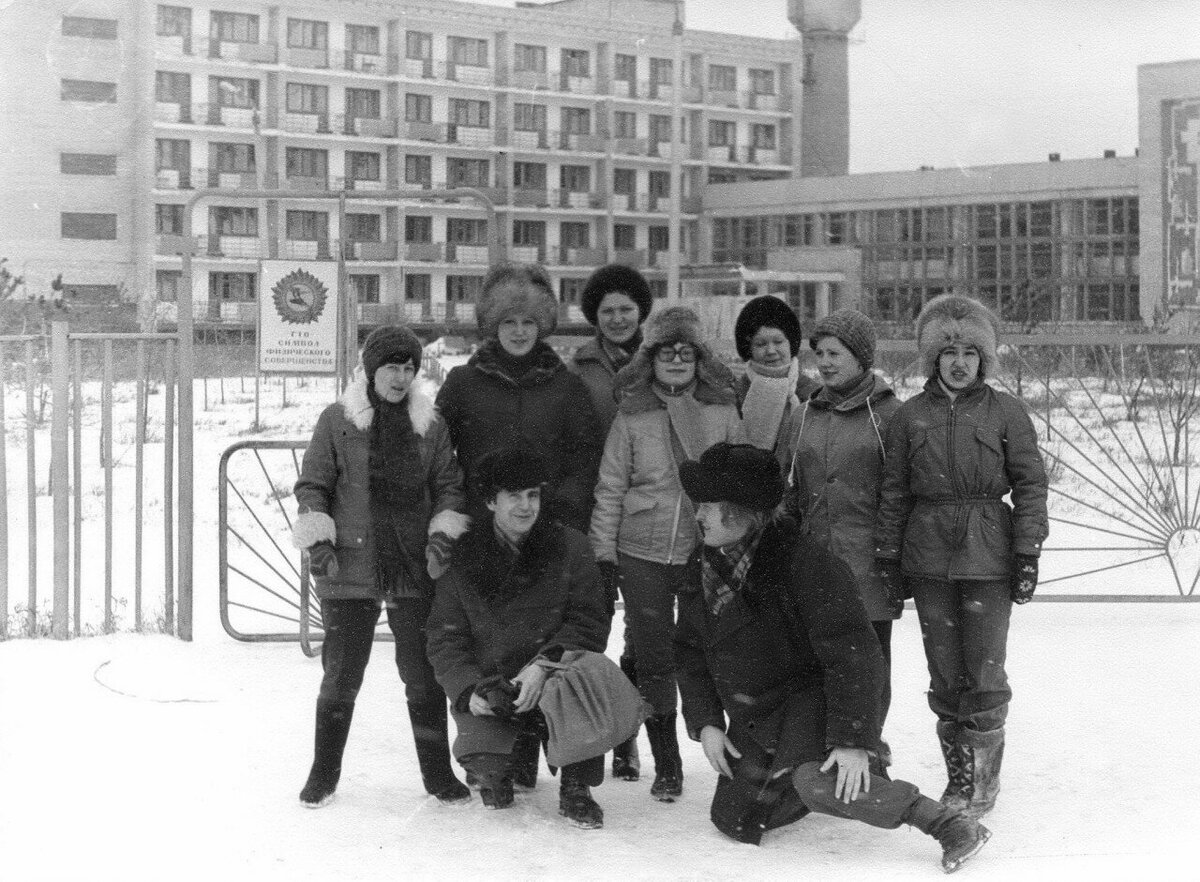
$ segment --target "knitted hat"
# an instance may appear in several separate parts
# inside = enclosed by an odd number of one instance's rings
[[[375,374],[380,367],[386,364],[403,364],[410,361],[416,370],[420,370],[423,347],[421,341],[410,329],[400,326],[380,326],[371,331],[362,346],[361,359],[364,371],[368,379],[373,380]]]
[[[769,511],[774,509],[783,498],[784,484],[779,464],[773,452],[750,445],[719,442],[703,452],[699,461],[685,461],[679,469],[681,484],[693,503],[716,502],[731,502],[755,511]]]
[[[744,305],[736,320],[734,332],[737,351],[740,358],[744,361],[750,361],[752,357],[751,340],[761,327],[776,328],[783,333],[790,344],[792,357],[798,353],[802,336],[801,325],[793,310],[781,299],[772,295],[764,295],[752,299]]]
[[[652,309],[652,295],[646,279],[637,269],[619,264],[610,264],[596,269],[587,280],[581,296],[581,306],[584,317],[591,325],[596,325],[598,309],[605,295],[615,292],[625,294],[637,305],[639,313],[639,324],[645,321]]]
[[[680,306],[671,306],[663,309],[653,314],[647,322],[643,334],[643,348],[652,351],[664,344],[689,343],[699,348],[703,346],[703,333],[700,318],[691,308]]]
[[[841,341],[857,360],[864,371],[873,368],[877,336],[875,328],[870,318],[857,310],[847,308],[833,312],[819,320],[810,336],[810,346],[815,351],[821,338],[832,336]]]
[[[994,376],[997,364],[997,347],[999,335],[999,322],[994,313],[979,301],[958,295],[946,294],[934,298],[925,305],[916,320],[916,328],[918,348],[925,377],[935,376],[938,354],[948,345],[959,344],[976,347],[980,356],[980,371],[982,376]]]
[[[541,486],[551,479],[544,457],[523,445],[507,445],[492,450],[480,456],[475,462],[471,472],[477,495],[484,500],[491,501],[499,491],[513,492]]]
[[[557,326],[558,306],[551,281],[544,268],[536,264],[504,263],[493,267],[485,278],[476,308],[477,327],[484,338],[493,339],[498,336],[498,327],[503,320],[515,314],[527,315],[535,321],[539,330],[539,339],[543,339],[553,333]]]

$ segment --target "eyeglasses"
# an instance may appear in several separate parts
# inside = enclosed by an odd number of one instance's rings
[[[670,363],[677,359],[686,364],[695,362],[697,355],[695,347],[687,344],[672,345],[666,344],[659,347],[655,353],[656,360],[663,363]]]

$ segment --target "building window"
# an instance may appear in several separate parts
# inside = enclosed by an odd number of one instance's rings
[[[713,91],[732,92],[737,91],[737,72],[735,67],[724,65],[709,65],[708,88]]]
[[[250,174],[256,172],[255,146],[250,144],[236,143],[215,143],[210,143],[210,167],[214,168],[219,172],[245,174]]]
[[[209,235],[254,237],[258,235],[257,209],[250,207],[211,206],[209,217]]]
[[[256,109],[259,104],[259,81],[250,79],[225,77],[210,77],[210,94],[215,95],[215,102],[218,106],[223,107],[246,109]]]
[[[431,157],[427,155],[414,155],[410,154],[405,156],[405,183],[430,187],[432,183]]]
[[[513,186],[518,189],[544,190],[547,186],[547,166],[541,163],[519,162],[514,162],[513,171]]]
[[[459,99],[451,98],[449,104],[449,110],[450,122],[461,126],[487,128],[490,124],[490,105],[487,101],[468,99]]]
[[[347,151],[345,155],[347,174],[351,180],[360,181],[381,181],[381,159],[379,153],[371,152]]]
[[[324,115],[328,114],[328,87],[310,84],[294,83],[288,83],[286,87],[286,110],[290,113]]]
[[[431,275],[422,273],[406,273],[405,278],[405,300],[428,303],[431,299]]]
[[[320,241],[328,238],[328,214],[324,212],[303,210],[287,210],[286,215],[286,236],[288,240],[311,241]]]
[[[191,98],[190,83],[191,79],[189,74],[176,72],[156,71],[155,98],[156,102],[185,105],[190,104]]]
[[[466,186],[471,187],[488,187],[489,168],[490,164],[489,160],[476,159],[448,158],[446,164],[448,185],[452,187]]]
[[[514,71],[545,73],[547,68],[547,60],[546,47],[526,44],[515,44],[514,49]]]
[[[522,103],[514,103],[514,131],[529,131],[542,132],[546,131],[547,123],[546,106]]]
[[[735,144],[736,126],[732,121],[710,120],[709,125],[708,143],[710,147],[727,147]]]
[[[671,188],[671,184],[670,173],[665,171],[650,171],[648,174],[648,191],[650,195],[657,197],[669,197]]]
[[[156,270],[156,294],[158,302],[171,303],[177,302],[182,283],[182,272],[178,270]]]
[[[758,95],[774,95],[776,91],[775,84],[775,71],[767,69],[750,69],[749,74],[751,93]]]
[[[772,124],[756,124],[752,124],[752,144],[755,149],[768,150],[772,150],[776,149],[776,127]]]
[[[432,242],[432,216],[405,216],[405,241],[409,243],[426,244]]]
[[[560,183],[561,189],[568,192],[581,193],[591,192],[591,167],[580,165],[562,165],[560,171]]]
[[[671,59],[655,58],[650,58],[650,78],[652,83],[659,86],[666,85],[672,85],[673,81],[673,63]]]
[[[348,240],[362,242],[381,242],[381,217],[377,214],[355,213],[349,213],[345,215],[346,228],[344,235]]]
[[[564,133],[578,135],[588,135],[591,131],[591,119],[590,110],[585,108],[565,107],[562,110],[562,125]]]
[[[165,170],[190,171],[190,142],[186,140],[168,139],[156,139],[156,171]]]
[[[670,116],[655,114],[649,115],[649,129],[650,141],[653,143],[669,143],[672,139],[672,121]]]
[[[425,123],[431,123],[432,117],[432,100],[430,94],[406,93],[405,98],[405,118],[406,122]]]
[[[560,226],[560,240],[563,248],[590,248],[590,224],[583,222],[562,222]]]
[[[259,43],[259,17],[253,14],[213,11],[211,15],[210,33],[213,38],[222,42],[247,43]]]
[[[359,303],[378,303],[380,292],[380,276],[373,274],[355,274],[349,276],[349,286],[355,301]]]
[[[61,99],[65,101],[74,101],[96,103],[117,103],[117,83],[82,80],[64,79],[61,82]]]
[[[631,224],[614,224],[613,229],[613,246],[615,250],[625,251],[634,250],[636,247],[636,227]]]
[[[315,178],[326,179],[328,174],[328,164],[327,151],[319,149],[287,147],[285,156],[286,176],[290,178]]]
[[[352,54],[380,55],[380,32],[378,26],[346,24],[346,50]]]
[[[160,36],[169,36],[190,37],[192,32],[191,23],[191,8],[163,5],[157,5],[157,20],[156,33]]]
[[[637,116],[635,112],[621,111],[615,111],[613,116],[614,124],[614,137],[628,139],[633,139],[637,137]]]
[[[116,174],[116,155],[104,154],[69,153],[60,153],[60,170],[62,174],[111,176]]]
[[[97,240],[115,240],[117,236],[117,215],[105,213],[79,213],[63,212],[61,216],[61,237],[68,239]]]
[[[541,248],[545,246],[546,238],[546,226],[545,221],[513,220],[513,239],[512,243],[514,246],[533,247]]]
[[[209,296],[211,300],[249,302],[256,299],[256,274],[252,272],[210,272],[209,277]]]
[[[63,16],[61,27],[63,36],[82,37],[86,38],[116,40],[117,36],[117,20],[95,18],[68,16]]]
[[[447,44],[448,49],[447,54],[450,62],[460,65],[486,67],[488,63],[488,43],[486,39],[480,39],[456,36],[449,36]]]
[[[621,54],[616,54],[614,60],[614,69],[613,78],[618,81],[635,82],[637,78],[637,59],[635,55]]]
[[[287,23],[287,47],[292,48],[298,48],[316,50],[328,50],[328,22],[288,18]]]
[[[462,245],[487,245],[487,221],[480,219],[450,218],[447,222],[447,242]]]
[[[482,284],[483,278],[479,276],[470,276],[448,275],[446,279],[446,299],[448,303],[474,303],[479,297],[482,291]]]
[[[613,172],[613,192],[616,194],[626,194],[630,195],[636,193],[636,185],[637,173],[635,169],[621,168],[616,168]]]
[[[648,242],[649,250],[653,252],[661,252],[668,251],[670,247],[670,243],[669,226],[664,226],[657,225],[648,227]]]
[[[165,235],[183,235],[184,206],[180,204],[156,204],[155,209],[156,234]]]
[[[574,77],[590,77],[590,54],[587,50],[571,49],[562,49],[562,66],[566,75]]]
[[[415,31],[406,31],[406,58],[414,60],[428,60],[432,58],[432,33]]]
[[[347,88],[345,98],[346,114],[355,118],[372,119],[378,119],[381,115],[381,94],[378,90],[370,89]]]
[[[848,221],[847,213],[839,212],[828,214],[826,222],[826,240],[828,245],[838,245],[843,244],[847,241]]]

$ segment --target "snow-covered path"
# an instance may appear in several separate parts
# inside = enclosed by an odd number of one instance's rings
[[[684,740],[685,797],[675,806],[651,802],[647,783],[606,782],[596,793],[607,814],[603,831],[576,831],[557,817],[556,787],[543,768],[542,784],[508,812],[438,805],[421,790],[399,683],[385,646],[378,647],[361,694],[337,800],[325,810],[305,811],[295,800],[310,761],[312,709],[320,662],[304,658],[296,645],[238,644],[220,633],[214,606],[198,604],[197,642],[128,634],[67,642],[15,640],[0,646],[0,878],[15,880],[378,880],[399,878],[594,879],[928,879],[940,876],[935,842],[910,829],[882,831],[816,815],[768,836],[760,849],[731,843],[706,818],[714,779],[695,744]],[[1001,799],[987,822],[996,835],[960,879],[1197,879],[1200,773],[1192,741],[1200,727],[1200,683],[1196,666],[1200,605],[1036,604],[1015,611],[1009,666],[1015,690]],[[910,611],[896,627],[894,705],[887,732],[897,760],[893,772],[936,796],[944,782],[930,713],[924,703],[925,676],[916,619]]]

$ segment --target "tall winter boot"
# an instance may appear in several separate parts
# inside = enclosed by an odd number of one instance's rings
[[[674,711],[664,714],[656,714],[648,718],[645,723],[655,763],[655,778],[650,791],[653,798],[663,802],[674,802],[682,793],[683,772],[676,731],[676,713]]]
[[[1004,728],[982,732],[963,728],[959,734],[959,741],[963,755],[968,759],[967,768],[971,783],[968,803],[964,810],[970,817],[977,819],[989,812],[994,806],[1000,787],[1000,772],[1004,749]]]
[[[954,872],[979,851],[991,836],[991,831],[962,812],[947,807],[924,796],[918,796],[917,800],[908,810],[902,820],[937,840],[943,849],[941,864],[946,873]]]
[[[354,703],[340,700],[318,699],[316,706],[314,760],[307,780],[299,796],[301,804],[309,808],[320,808],[332,801],[340,776],[342,759],[353,715]]]
[[[454,804],[470,801],[471,791],[459,781],[452,770],[449,747],[446,702],[440,698],[436,701],[418,705],[409,704],[408,709],[421,776],[425,790],[444,804]]]
[[[615,747],[613,751],[612,768],[612,777],[618,779],[629,781],[638,781],[640,776],[640,760],[637,741],[639,733],[635,732],[630,738]],[[620,659],[620,667],[632,684],[637,685],[636,663],[633,658],[623,654]]]
[[[603,811],[592,797],[589,784],[596,783],[603,780],[603,756],[595,758],[600,762],[587,761],[569,764],[562,768],[559,801],[559,813],[568,819],[575,826],[586,829],[597,829],[603,827]]]
[[[536,787],[539,772],[541,740],[537,731],[523,730],[518,734],[512,750],[513,774],[513,780],[516,785],[525,789],[532,789]]]
[[[960,737],[961,728],[958,723],[947,721],[938,721],[936,729],[948,776],[948,783],[940,799],[941,804],[951,809],[964,811],[969,803],[972,795],[972,782],[969,770],[969,760],[962,748]]]

